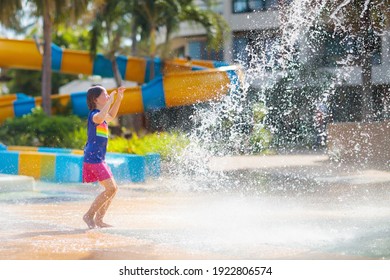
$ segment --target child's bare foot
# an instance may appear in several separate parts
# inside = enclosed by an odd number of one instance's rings
[[[105,223],[102,221],[95,221],[96,226],[100,228],[114,227],[112,225]]]
[[[88,215],[86,213],[83,217],[84,222],[88,225],[89,229],[92,229],[96,227],[96,225],[93,219],[94,218]]]

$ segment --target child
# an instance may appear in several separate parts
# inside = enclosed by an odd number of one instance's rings
[[[86,145],[84,149],[84,158],[82,174],[84,183],[94,182],[98,181],[105,189],[102,193],[98,195],[83,218],[84,222],[91,228],[99,227],[101,228],[112,226],[103,222],[104,216],[111,202],[117,191],[117,185],[109,168],[105,161],[105,157],[108,138],[108,127],[107,123],[111,121],[116,117],[121,101],[123,97],[124,87],[118,87],[118,94],[115,90],[108,96],[106,89],[100,86],[94,86],[88,89],[87,96],[87,104],[90,111],[88,117],[88,137]],[[116,95],[116,100],[114,101]]]

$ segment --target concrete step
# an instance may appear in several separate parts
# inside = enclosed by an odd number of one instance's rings
[[[33,191],[34,189],[35,181],[33,177],[18,175],[17,175],[0,174],[0,192],[8,192],[29,191]]]

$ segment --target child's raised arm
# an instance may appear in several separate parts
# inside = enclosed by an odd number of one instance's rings
[[[116,91],[114,91],[110,93],[109,99],[102,109],[101,109],[99,113],[95,114],[93,117],[93,122],[99,124],[103,123],[106,120],[108,123],[107,119],[109,115],[109,110],[111,105],[114,101],[115,95],[116,95]]]
[[[123,98],[123,94],[125,90],[125,87],[119,87],[118,90],[117,97],[113,105],[109,111],[106,118],[104,119],[108,122],[112,121],[116,116],[118,112],[120,104]],[[115,93],[117,92],[115,91],[114,91]]]

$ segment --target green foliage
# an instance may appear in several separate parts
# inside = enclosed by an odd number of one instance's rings
[[[253,120],[255,124],[259,124],[263,122],[264,119],[268,112],[265,105],[262,103],[257,103],[253,106],[252,111],[253,109]]]
[[[0,128],[0,140],[6,145],[34,146],[43,147],[82,149],[87,141],[87,131],[85,121],[73,115],[63,116],[54,116],[50,117],[46,116],[40,107],[33,109],[32,113],[19,118],[7,119]],[[180,153],[190,142],[183,134],[162,132],[163,133],[148,134],[141,137],[134,133],[131,139],[127,139],[123,137],[116,137],[109,140],[107,152],[129,153],[143,155],[150,153],[159,153],[163,159],[169,159],[174,155]]]
[[[69,138],[70,138],[72,144],[67,148],[83,149],[87,141],[87,126],[86,128],[85,123],[82,119],[81,124],[82,125],[77,127],[77,128],[70,132]]]
[[[249,142],[251,147],[252,153],[259,153],[265,151],[269,146],[271,142],[272,138],[271,132],[265,127],[264,123],[264,119],[268,112],[264,104],[262,103],[257,103],[252,107],[253,113],[253,127],[249,138]]]
[[[75,50],[85,50],[89,49],[89,30],[83,25],[71,26],[71,27],[61,24],[54,30],[56,34],[53,34],[53,43],[63,48]]]
[[[272,138],[271,132],[267,129],[264,127],[260,126],[255,128],[250,136],[249,142],[251,146],[251,152],[257,154],[255,153],[260,153],[265,151],[269,146],[271,142]]]
[[[208,48],[216,51],[220,50],[221,45],[224,40],[223,35],[224,37],[225,32],[229,30],[229,26],[224,18],[219,14],[210,9],[212,5],[211,1],[207,1],[203,3],[209,8],[205,9],[202,9],[197,6],[193,4],[193,1],[183,1],[188,3],[182,3],[181,11],[178,15],[179,22],[183,22],[187,21],[199,24],[203,26],[206,31],[207,45]],[[172,28],[176,28],[179,26],[173,26]]]
[[[163,159],[167,160],[171,159],[174,155],[178,154],[189,144],[189,140],[183,135],[178,133],[173,133],[164,132],[160,133],[148,134],[140,138],[136,133],[132,135],[131,139],[126,139],[122,137],[117,137],[109,140],[109,144],[107,149],[109,152],[132,153],[142,155],[149,153],[159,153]]]
[[[114,138],[109,140],[107,150],[108,152],[123,153],[130,153],[129,144],[129,140],[123,137],[116,137]]]
[[[64,116],[55,116],[49,117],[45,115],[41,108],[33,109],[32,113],[19,118],[7,119],[4,124],[0,127],[0,138],[4,144],[9,145],[36,146],[66,148],[81,148],[85,145],[86,135],[85,123],[81,119],[74,115]]]
[[[12,78],[7,84],[10,93],[15,93],[19,92],[24,93],[31,96],[37,96],[41,94],[41,72],[39,71],[29,70],[13,69],[6,72]]]
[[[184,22],[195,23],[200,25],[206,30],[207,46],[215,50],[219,50],[222,44],[224,32],[229,29],[228,25],[222,16],[212,10],[211,7],[214,1],[208,1],[201,3],[206,5],[207,9],[202,9],[192,0],[179,0],[153,1],[134,1],[131,13],[134,20],[134,24],[139,33],[142,44],[142,48],[149,47],[149,56],[155,56],[157,49],[156,40],[161,30],[165,30],[165,42],[161,49],[161,57],[168,57],[169,43],[171,35],[180,28],[180,23]],[[138,44],[136,49],[139,49]]]
[[[32,96],[41,96],[41,88],[42,72],[34,70],[12,69],[6,73],[13,79],[7,83],[7,85],[9,92],[14,93],[20,92]],[[66,74],[54,72],[52,74],[52,94],[55,94],[59,92],[59,87],[77,78],[77,75]]]

